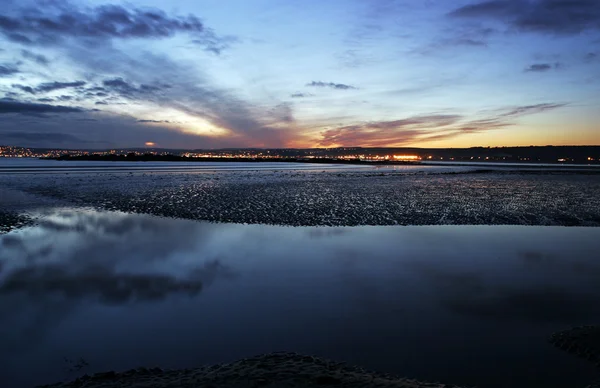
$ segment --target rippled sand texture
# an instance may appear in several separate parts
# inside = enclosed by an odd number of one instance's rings
[[[60,199],[76,204],[104,209],[222,222],[253,223],[315,226],[394,225],[483,224],[600,226],[600,173],[573,173],[517,171],[505,172],[493,171],[442,173],[351,172],[321,171],[293,171],[242,171],[190,173],[155,173],[149,172],[119,173],[51,174],[0,176],[0,184],[48,198]]]
[[[214,387],[237,388],[272,387],[319,387],[328,386],[361,387],[428,388],[459,388],[458,386],[435,383],[425,383],[366,371],[358,367],[353,367],[323,359],[291,353],[273,353],[241,360],[230,364],[223,364],[183,370],[163,371],[159,368],[149,369],[142,368],[122,373],[109,372],[81,378],[71,382],[43,386],[47,388],[71,388],[82,387],[91,388],[144,387],[185,388]]]

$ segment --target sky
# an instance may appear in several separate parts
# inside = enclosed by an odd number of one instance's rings
[[[600,145],[600,7],[597,0],[264,0],[1,0],[0,19],[0,145],[96,149],[142,147],[149,142],[161,148],[295,147],[443,147],[557,145]]]

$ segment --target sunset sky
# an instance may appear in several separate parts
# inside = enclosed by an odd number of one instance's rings
[[[132,1],[88,0],[2,0],[0,15],[0,145],[73,148],[143,147],[147,141],[164,148],[391,146],[448,147],[534,145],[600,145],[600,6],[597,0],[277,0],[136,0]]]

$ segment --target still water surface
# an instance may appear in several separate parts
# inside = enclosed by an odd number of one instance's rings
[[[553,348],[546,340],[552,332],[576,325],[600,323],[600,228],[443,226],[411,227],[294,228],[257,225],[214,224],[137,215],[64,209],[47,212],[39,225],[0,236],[0,387],[24,387],[106,370],[123,370],[143,365],[177,368],[229,361],[261,353],[284,350],[312,354],[358,364],[368,368],[414,378],[481,387],[582,387],[599,376],[593,365]],[[76,372],[67,360],[84,359],[90,364]]]

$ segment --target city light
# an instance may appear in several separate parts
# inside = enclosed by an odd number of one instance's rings
[[[393,155],[393,159],[401,161],[416,161],[421,160],[421,157],[416,155]]]

